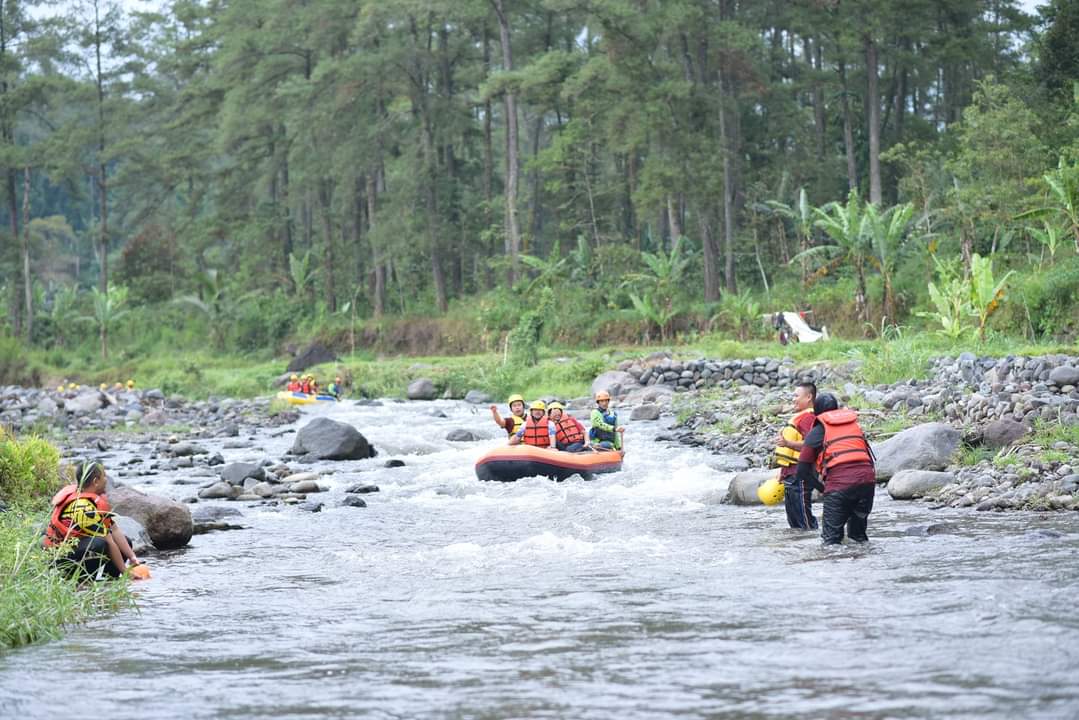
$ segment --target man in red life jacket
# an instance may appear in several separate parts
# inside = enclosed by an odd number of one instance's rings
[[[530,412],[520,430],[509,439],[509,445],[523,444],[541,448],[546,448],[557,452],[555,424],[546,417],[546,406],[544,402],[537,400],[530,405]]]
[[[287,390],[290,392],[298,392],[302,391],[302,384],[297,374],[293,374],[290,376],[290,380],[287,386]]]
[[[875,479],[874,457],[869,443],[857,422],[857,414],[849,408],[840,409],[837,400],[833,395],[825,393],[818,396],[814,404],[815,424],[806,436],[799,457],[796,478],[810,486],[815,482],[814,467],[824,485],[822,536],[824,544],[838,544],[843,540],[844,532],[855,542],[867,542],[867,520],[872,508],[876,486]]]
[[[75,469],[75,483],[65,486],[52,498],[52,508],[43,543],[45,547],[56,547],[72,539],[75,543],[74,548],[58,562],[90,578],[96,578],[104,574],[118,578],[125,572],[125,560],[133,566],[140,563],[123,533],[113,523],[111,508],[104,494],[107,486],[107,476],[101,463],[79,463]]]
[[[556,432],[556,446],[558,450],[569,452],[580,452],[588,448],[587,432],[583,425],[575,418],[565,412],[564,405],[557,401],[548,404],[548,418],[554,423]]]

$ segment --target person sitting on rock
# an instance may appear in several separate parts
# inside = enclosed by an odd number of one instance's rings
[[[577,453],[588,449],[588,440],[585,427],[575,418],[565,411],[564,405],[557,401],[548,404],[548,417],[554,423],[556,431],[556,446],[558,450]]]
[[[530,405],[529,415],[518,432],[511,436],[509,440],[510,445],[522,444],[557,451],[555,424],[548,419],[546,413],[546,406],[544,402],[537,400]]]
[[[774,454],[776,463],[780,468],[780,481],[785,485],[784,500],[788,524],[792,529],[815,530],[819,527],[817,521],[812,512],[812,495],[816,479],[807,484],[798,480],[797,469],[799,454],[802,449],[804,437],[813,428],[815,421],[813,407],[817,391],[815,384],[805,381],[794,388],[793,403],[796,412],[777,438]]]
[[[841,544],[845,533],[855,542],[867,542],[867,520],[873,506],[875,491],[875,459],[869,443],[857,421],[857,413],[849,408],[840,408],[834,395],[826,393],[817,396],[814,403],[815,425],[805,437],[796,472],[798,480],[808,486],[814,483],[814,469],[824,486],[822,526],[822,538],[825,545]]]
[[[523,397],[518,394],[511,394],[507,401],[510,411],[510,415],[504,419],[499,413],[496,405],[491,405],[490,408],[494,421],[507,432],[507,436],[511,437],[519,431],[525,421],[525,405]]]
[[[74,540],[74,547],[57,561],[65,569],[84,578],[99,579],[105,575],[118,579],[126,570],[125,561],[133,567],[141,564],[123,533],[113,522],[113,515],[106,496],[107,476],[103,466],[95,461],[76,465],[74,470],[76,482],[66,486],[56,493],[51,502],[52,508],[42,545],[47,548],[59,547]]]
[[[618,425],[617,414],[609,410],[610,394],[606,391],[598,391],[595,396],[596,407],[591,411],[589,437],[593,448],[621,450],[625,426]]]
[[[290,377],[290,380],[287,386],[287,391],[292,392],[302,392],[302,384],[298,375],[293,373]]]
[[[328,394],[339,400],[343,391],[342,379],[339,375],[335,377],[334,381],[330,383],[327,389],[327,394]]]

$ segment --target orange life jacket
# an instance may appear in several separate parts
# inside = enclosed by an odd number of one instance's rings
[[[106,528],[111,527],[110,505],[105,497],[94,493],[85,492],[79,493],[76,484],[70,484],[58,491],[52,500],[52,510],[46,532],[44,542],[45,547],[57,546],[70,538],[78,538],[87,534],[69,519],[62,514],[72,502],[79,499],[86,499],[93,503],[102,516],[103,523]]]
[[[300,391],[309,395],[312,391],[312,385],[310,381],[305,381],[302,383]]]
[[[524,430],[522,438],[522,443],[528,445],[539,447],[550,447],[549,422],[545,415],[538,423],[530,414],[524,424]]]
[[[301,391],[302,387],[301,383],[297,381],[288,383],[287,390],[290,392],[297,392]]]
[[[576,443],[582,443],[584,440],[584,435],[583,426],[574,418],[564,413],[562,418],[555,423],[556,429],[556,440],[558,444],[568,445]]]
[[[824,441],[817,459],[817,468],[822,480],[826,475],[828,470],[841,464],[866,463],[873,465],[875,460],[870,445],[857,421],[857,413],[849,408],[842,408],[817,415],[817,419],[824,425]]]

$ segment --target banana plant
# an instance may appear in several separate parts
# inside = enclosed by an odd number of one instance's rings
[[[800,259],[803,287],[808,283],[808,262],[804,254],[809,250],[815,222],[814,209],[809,203],[807,194],[804,188],[799,188],[798,204],[794,207],[778,201],[767,201],[767,206],[778,215],[791,220],[797,237],[799,241],[799,253],[791,260]]]
[[[940,325],[937,333],[951,340],[953,344],[963,337],[968,331],[964,321],[972,315],[970,278],[940,262],[935,255],[931,255],[937,269],[939,286],[931,280],[928,285],[929,295],[935,309],[933,312],[917,312],[918,316],[934,320]]]
[[[1028,231],[1043,247],[1043,253],[1046,249],[1049,253],[1051,266],[1055,261],[1055,256],[1063,240],[1061,230],[1056,226],[1046,220],[1042,220],[1044,229],[1040,229],[1033,227],[1029,227]]]
[[[985,330],[988,320],[1000,306],[1006,296],[1005,292],[1008,279],[1015,271],[1010,271],[997,281],[994,276],[992,258],[984,258],[976,253],[972,255],[971,272],[971,301],[973,308],[973,314],[978,320],[978,338],[984,342]]]
[[[108,360],[108,344],[110,331],[117,322],[127,314],[128,310],[123,308],[127,299],[128,291],[126,287],[118,285],[110,285],[105,293],[101,292],[97,287],[92,288],[93,315],[79,317],[82,321],[94,323],[98,326],[101,348],[101,354],[102,360]]]
[[[1057,169],[1044,175],[1043,179],[1048,189],[1047,198],[1048,204],[1042,207],[1032,209],[1018,215],[1015,219],[1039,218],[1043,219],[1055,216],[1061,221],[1068,233],[1072,235],[1077,253],[1079,250],[1079,163],[1067,164],[1062,156],[1059,160]]]
[[[865,207],[861,222],[863,235],[870,248],[869,262],[877,268],[880,273],[882,281],[882,303],[883,313],[888,323],[895,323],[897,318],[893,282],[895,272],[906,242],[914,208],[912,204],[906,203],[881,212],[876,205],[870,204]]]
[[[853,267],[857,281],[856,310],[859,319],[864,323],[868,323],[868,312],[865,268],[870,248],[863,231],[862,220],[863,209],[856,191],[851,191],[845,205],[834,201],[819,208],[814,208],[815,225],[826,233],[831,242],[810,248],[794,257],[791,261],[817,260],[821,269],[826,270],[842,263],[848,263]]]

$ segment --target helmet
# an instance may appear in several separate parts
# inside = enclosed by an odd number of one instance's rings
[[[565,407],[561,402],[557,401],[553,401],[547,406],[547,410],[551,411],[556,409],[564,411]]]
[[[109,386],[105,383],[101,383],[99,386],[99,390],[103,392],[107,390]]]
[[[130,389],[134,388],[135,384],[134,380],[133,379],[129,379],[126,384],[128,388],[129,389]]]
[[[546,411],[546,407],[545,403],[541,400],[537,400],[532,402],[529,409],[532,410],[537,410]]]
[[[604,390],[598,391],[595,396],[595,399],[597,402],[607,400],[608,402],[611,398],[609,392]]]
[[[508,405],[512,405],[515,402],[520,402],[524,403],[524,398],[519,394],[513,394],[508,397],[507,403]]]
[[[293,374],[290,376],[290,380],[294,381],[299,379],[298,375],[297,374]]]
[[[64,392],[65,388],[66,387],[62,384],[57,387],[57,392],[61,392],[60,393]]]
[[[777,475],[767,480],[757,488],[757,495],[763,504],[770,506],[776,505],[783,501],[784,497],[784,485],[779,480]]]

